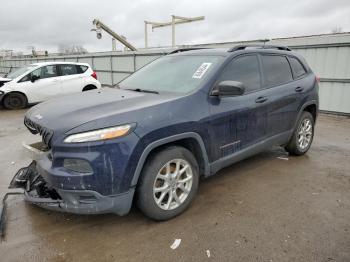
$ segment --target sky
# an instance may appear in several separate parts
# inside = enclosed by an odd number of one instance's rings
[[[98,18],[119,34],[124,35],[130,43],[139,48],[144,47],[144,20],[160,22],[169,22],[172,15],[188,17],[205,16],[205,20],[176,26],[176,44],[193,44],[261,39],[329,33],[336,28],[341,28],[343,32],[350,31],[350,0],[267,0],[263,1],[253,0],[238,1],[234,0],[193,0],[189,1],[181,0],[93,0],[61,0],[57,1],[43,0],[0,0],[0,49],[9,49],[30,53],[30,46],[35,46],[37,50],[47,50],[51,52],[57,52],[59,45],[81,45],[91,52],[111,50],[111,38],[105,32],[101,40],[97,39],[95,33],[90,31],[93,19]],[[171,26],[148,31],[149,46],[171,46]],[[122,49],[119,43],[117,49]]]

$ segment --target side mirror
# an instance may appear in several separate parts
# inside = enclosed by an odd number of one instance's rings
[[[35,82],[36,80],[40,79],[40,77],[36,75],[32,75],[30,80],[31,82]]]
[[[243,83],[236,81],[222,81],[213,89],[211,95],[214,96],[238,96],[244,94],[245,90]]]

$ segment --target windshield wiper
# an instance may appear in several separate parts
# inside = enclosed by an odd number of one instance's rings
[[[153,90],[149,90],[137,88],[135,89],[126,89],[124,90],[129,90],[139,92],[150,93],[159,94],[159,92]]]

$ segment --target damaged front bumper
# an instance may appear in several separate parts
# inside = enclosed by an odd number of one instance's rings
[[[47,157],[47,152],[37,149],[41,147],[37,144],[30,145],[24,145],[24,147],[30,155],[33,161],[29,166],[22,168],[16,173],[11,182],[9,188],[20,188],[24,189],[24,199],[28,202],[50,210],[81,214],[90,214],[113,213],[120,215],[124,215],[128,213],[131,207],[134,192],[134,188],[130,188],[127,192],[111,196],[105,196],[93,190],[66,190],[52,186],[41,173],[43,170],[38,163],[42,158]]]
[[[36,168],[36,163],[34,160],[28,167],[22,168],[16,173],[11,182],[9,188],[20,188],[24,189],[24,197],[26,201],[49,210],[60,211],[79,214],[90,214],[115,213],[119,215],[123,215],[129,212],[131,206],[133,194],[133,188],[129,192],[113,196],[104,196],[95,191],[87,190],[66,190],[56,189],[49,185],[38,172]]]

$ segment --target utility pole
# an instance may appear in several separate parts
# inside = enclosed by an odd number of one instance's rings
[[[175,17],[176,16],[172,15],[172,25],[171,23],[172,29],[172,47],[175,47],[175,21],[176,23],[175,18]]]
[[[145,48],[148,48],[148,38],[147,29],[147,25],[150,23],[148,21],[144,21],[144,28],[145,42]]]
[[[171,22],[166,22],[164,23],[158,22],[144,21],[145,25],[145,48],[148,48],[148,38],[147,25],[151,25],[153,31],[153,29],[162,27],[171,26],[172,28],[172,47],[175,47],[176,44],[175,39],[175,25],[179,24],[188,23],[196,21],[204,20],[205,18],[204,16],[192,17],[184,17],[172,15],[172,17]]]

